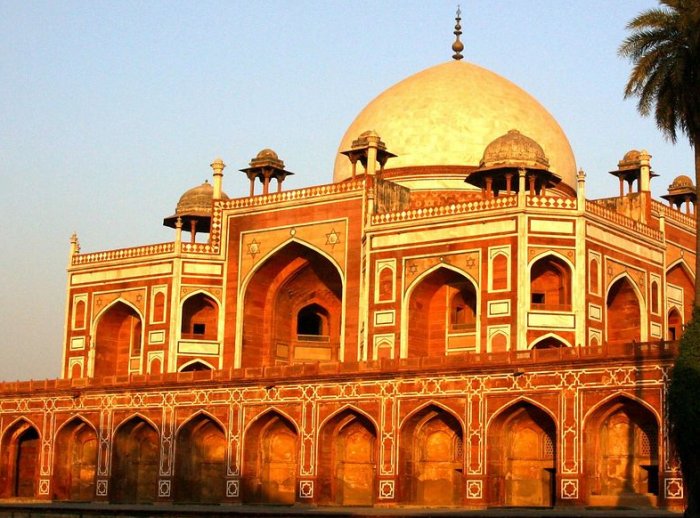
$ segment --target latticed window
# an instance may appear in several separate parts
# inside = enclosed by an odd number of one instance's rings
[[[457,436],[455,437],[454,452],[454,457],[455,461],[461,461],[463,457],[463,441],[461,437]]]
[[[642,429],[640,434],[639,449],[639,454],[642,456],[652,456],[655,452],[657,448],[656,441],[656,435],[653,430],[647,429]]]
[[[552,439],[546,432],[543,436],[543,458],[550,459],[554,458],[555,453],[554,448],[554,443]]]

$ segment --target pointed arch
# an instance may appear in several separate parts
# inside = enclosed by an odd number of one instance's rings
[[[603,407],[617,400],[626,400],[630,402],[641,406],[651,413],[654,417],[658,426],[660,426],[662,421],[660,414],[653,406],[643,399],[635,395],[624,390],[619,390],[614,393],[607,396],[591,407],[585,415],[582,421],[582,426],[585,428],[589,419]]]
[[[160,455],[160,434],[157,428],[148,420],[139,414],[135,414],[118,425],[115,429],[113,435],[112,458],[110,480],[110,501],[120,503],[147,503],[155,501],[156,497]]]
[[[0,480],[1,484],[0,493],[3,497],[33,497],[37,496],[41,443],[41,437],[38,427],[26,417],[20,417],[11,422],[3,432],[0,444]]]
[[[217,370],[213,365],[206,361],[201,359],[195,359],[189,361],[182,365],[178,368],[178,372],[187,372],[205,370]]]
[[[296,237],[292,237],[277,246],[261,257],[248,273],[242,282],[242,292],[246,289],[255,272],[261,268],[265,262],[266,262],[278,252],[287,246],[293,243],[296,243],[309,249],[321,255],[331,263],[337,270],[340,277],[344,280],[344,273],[340,264],[329,254],[320,248],[307,241],[300,239]]]
[[[677,304],[685,322],[691,321],[693,308],[695,277],[691,268],[682,257],[667,267],[665,275],[666,287],[665,293],[667,301]]]
[[[127,375],[133,371],[138,371],[142,360],[145,328],[143,314],[135,305],[119,297],[105,306],[96,316],[94,321],[91,344],[92,361],[90,368],[92,375],[97,378],[106,376]],[[138,362],[138,368],[132,368],[132,361]]]
[[[201,410],[191,416],[178,427],[175,436],[175,465],[174,498],[176,502],[205,503],[217,503],[225,498],[226,453],[227,449],[226,429],[219,420],[215,418],[208,412]]]
[[[462,502],[464,491],[464,480],[461,473],[464,468],[464,425],[458,417],[443,405],[437,404],[426,404],[414,410],[401,423],[399,434],[400,448],[399,447],[400,500],[404,503],[435,506],[456,505]]]
[[[486,429],[488,429],[492,422],[501,415],[518,405],[527,404],[532,405],[549,416],[557,429],[559,428],[558,418],[553,411],[543,404],[527,396],[520,396],[506,403],[501,406],[495,411],[493,413],[486,423]]]
[[[199,409],[191,415],[186,418],[183,422],[178,425],[175,431],[175,436],[187,425],[196,419],[206,418],[210,420],[216,424],[220,428],[222,432],[226,432],[226,427],[222,421],[218,418],[208,411],[204,409]]]
[[[300,433],[295,422],[276,410],[271,409],[260,414],[248,424],[243,435],[243,451],[242,470],[244,487],[242,499],[246,502],[292,504],[296,501]]]
[[[555,504],[556,487],[557,421],[549,409],[525,397],[505,404],[495,412],[487,422],[486,433],[486,463],[489,480],[489,500],[500,505],[515,506],[551,506]]]
[[[159,437],[161,433],[159,428],[157,424],[153,420],[142,413],[137,411],[131,415],[125,418],[118,424],[113,428],[112,435],[112,442],[114,442],[116,434],[121,427],[133,420],[138,419],[144,421],[149,425],[157,432]]]
[[[648,499],[648,495],[658,495],[660,484],[659,471],[661,438],[660,433],[660,417],[654,408],[641,399],[624,391],[619,391],[604,399],[588,411],[583,421],[583,470],[587,483],[589,504],[600,505],[610,501],[621,502]]]
[[[648,313],[644,295],[637,284],[627,272],[622,272],[609,282],[605,292],[606,322],[605,331],[607,344],[623,344],[633,342],[644,342],[648,340]],[[626,327],[621,327],[623,322]],[[632,306],[636,303],[636,309]]]
[[[120,303],[125,305],[129,307],[135,311],[143,322],[144,318],[143,314],[141,311],[136,305],[129,301],[121,297],[118,297],[107,304],[93,316],[92,323],[93,321],[93,328],[95,328],[99,321],[106,313],[109,310],[114,306]]]
[[[244,428],[244,433],[260,419],[268,419],[268,414],[274,414],[288,421],[292,426],[297,434],[301,434],[301,430],[299,426],[293,418],[287,413],[275,406],[273,406],[266,409],[251,419],[248,423]]]
[[[374,430],[378,432],[380,429],[379,425],[375,418],[370,415],[369,413],[355,405],[350,403],[346,403],[341,407],[334,411],[321,421],[317,428],[319,431],[329,421],[342,413],[347,411],[354,412],[368,420],[374,428]]]
[[[671,341],[675,341],[680,339],[682,335],[684,322],[683,321],[683,315],[676,305],[672,305],[667,312],[667,339]]]
[[[57,430],[54,437],[54,452],[52,482],[54,499],[59,500],[82,501],[90,501],[94,499],[96,490],[96,482],[98,447],[98,436],[96,428],[87,420],[79,415],[72,417],[60,426]]]
[[[318,487],[318,497],[321,502],[342,505],[373,505],[375,498],[375,489],[378,427],[368,416],[351,405],[347,405],[328,416],[318,428],[319,439],[317,443]]]
[[[538,347],[538,345],[548,341],[558,341],[562,345],[568,348],[572,347],[571,343],[567,340],[555,333],[550,332],[533,340],[529,345],[529,349],[534,349]]]
[[[218,340],[219,332],[219,324],[221,309],[221,305],[219,301],[205,290],[200,289],[195,292],[191,293],[180,302],[180,338],[188,340],[206,340],[213,341]]]
[[[409,358],[409,342],[427,344],[432,344],[433,353],[438,354],[439,345],[444,340],[442,355],[447,355],[453,348],[457,352],[468,350],[479,351],[480,321],[481,314],[479,286],[475,279],[467,272],[451,264],[439,263],[423,272],[414,279],[407,288],[402,298],[401,332],[399,358]],[[424,335],[421,340],[411,340],[409,334],[418,332],[412,328],[411,309],[412,300],[417,289],[423,285],[425,281],[442,272],[446,277],[442,283],[438,280],[432,295],[427,293],[423,296],[426,300],[417,304],[430,304],[430,299],[439,291],[458,281],[448,281],[451,273],[453,278],[462,279],[467,284],[466,289],[471,291],[473,298],[473,329],[469,328],[466,333],[460,333],[456,330],[455,334],[465,335],[451,337],[451,330],[448,330],[449,314],[449,307],[438,300],[431,316],[435,317],[427,332],[425,325],[421,326]],[[421,311],[424,319],[425,312]],[[423,356],[429,355],[424,351]]]
[[[548,250],[531,259],[528,265],[528,272],[531,308],[536,310],[571,311],[573,292],[573,280],[575,273],[575,268],[573,263],[563,255],[553,250]]]
[[[344,361],[345,305],[345,278],[342,270],[336,261],[325,252],[301,240],[292,238],[274,249],[256,264],[246,276],[239,289],[238,298],[241,310],[236,314],[236,345],[234,362],[237,367],[254,367],[315,361]],[[296,315],[301,308],[315,302],[328,313],[329,334],[322,340],[299,340],[297,330],[287,315]],[[245,321],[256,320],[256,325],[243,325]],[[262,308],[262,315],[259,310],[255,311],[253,307]]]
[[[695,279],[695,276],[691,267],[684,258],[680,258],[666,266],[666,272],[667,274],[676,267],[680,266],[681,268],[690,279],[693,283]]]
[[[407,421],[419,413],[433,406],[437,410],[445,412],[451,415],[459,424],[462,433],[464,434],[466,429],[465,425],[458,413],[444,404],[432,399],[421,404],[406,415],[399,423],[399,429],[403,427]]]

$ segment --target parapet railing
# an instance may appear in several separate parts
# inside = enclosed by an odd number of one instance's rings
[[[665,218],[673,220],[694,229],[696,225],[695,215],[691,214],[686,214],[678,210],[663,204],[655,200],[652,200],[652,209],[657,211]]]
[[[85,254],[77,253],[72,256],[71,265],[81,265],[123,259],[169,254],[174,252],[174,242],[163,243],[136,247],[118,249],[89,253]]]
[[[618,225],[632,230],[637,233],[644,235],[655,240],[661,240],[661,232],[637,221],[628,217],[606,208],[594,201],[586,200],[586,211],[592,214],[612,222]]]
[[[673,359],[678,353],[678,340],[639,343],[608,344],[600,346],[569,347],[502,352],[478,353],[464,353],[447,356],[398,359],[387,359],[363,362],[314,362],[220,370],[211,370],[155,374],[137,374],[104,377],[97,379],[86,378],[35,380],[0,383],[0,395],[59,390],[78,391],[89,388],[100,389],[112,386],[156,386],[163,387],[198,382],[255,384],[264,379],[277,381],[310,379],[317,382],[327,378],[352,375],[375,375],[421,373],[445,371],[457,371],[467,374],[470,369],[480,373],[485,367],[496,370],[501,367],[522,374],[518,369],[530,366],[563,363],[570,364],[579,361],[617,360],[622,361],[640,361],[658,359]]]
[[[488,211],[513,207],[517,207],[517,196],[500,196],[498,197],[481,200],[474,200],[444,205],[405,210],[374,215],[371,223],[376,225],[417,220],[421,219]]]
[[[217,201],[218,206],[224,209],[232,209],[247,208],[289,201],[295,201],[306,200],[320,197],[357,191],[363,189],[364,181],[361,179],[357,179],[336,183],[304,188],[248,197]]]

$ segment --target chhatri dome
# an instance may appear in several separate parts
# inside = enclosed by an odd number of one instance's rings
[[[354,140],[366,130],[375,130],[385,144],[388,151],[397,155],[388,162],[387,171],[396,168],[435,166],[478,166],[487,146],[495,139],[514,129],[534,140],[543,150],[550,163],[550,171],[561,177],[563,182],[572,188],[576,188],[576,164],[568,139],[555,119],[536,99],[508,80],[486,69],[461,60],[461,54],[457,52],[455,60],[429,68],[407,78],[386,90],[368,104],[354,120],[341,140],[339,152],[350,149]],[[352,164],[344,155],[337,154],[334,170],[334,181],[339,182],[352,177]],[[420,178],[422,174],[435,178],[434,170],[402,171],[398,177]],[[432,180],[436,187],[442,186],[438,180]]]

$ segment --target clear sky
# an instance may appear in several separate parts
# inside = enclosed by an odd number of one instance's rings
[[[330,182],[337,145],[356,114],[376,95],[408,75],[450,59],[456,2],[436,1],[177,1],[0,1],[0,218],[4,247],[0,260],[3,284],[0,294],[0,380],[56,377],[59,373],[63,336],[67,256],[71,232],[77,231],[84,252],[171,241],[175,233],[162,225],[183,192],[210,177],[210,161],[220,155],[226,163],[224,189],[231,197],[248,194],[241,169],[264,147],[273,147],[295,175],[285,182],[286,189]],[[641,11],[657,4],[651,0],[462,0],[465,58],[501,74],[531,93],[554,115],[570,139],[579,166],[588,173],[588,197],[613,196],[618,182],[607,174],[629,148],[647,148],[652,155],[653,169],[662,175],[651,184],[656,196],[664,193],[675,175],[692,172],[692,153],[685,140],[674,147],[660,136],[653,120],[639,118],[634,100],[623,101],[622,91],[631,66],[616,55],[628,21]]]

